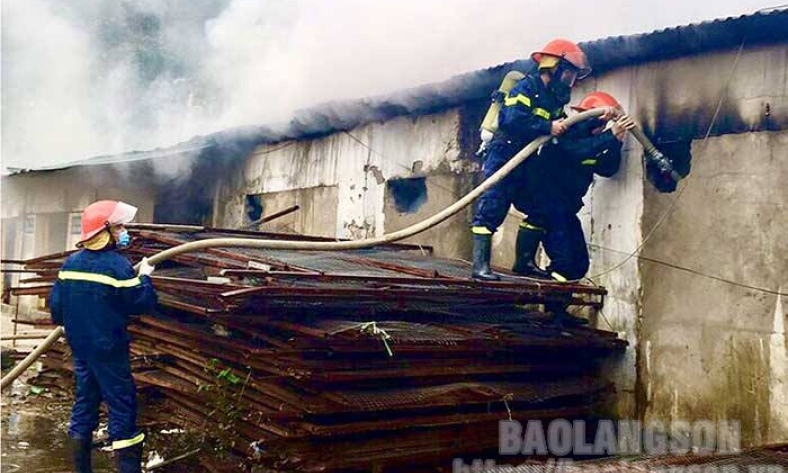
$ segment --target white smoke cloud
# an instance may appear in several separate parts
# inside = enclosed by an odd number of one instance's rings
[[[521,58],[556,35],[579,41],[638,32],[722,16],[749,13],[770,4],[763,0],[724,0],[709,2],[600,0],[595,2],[500,0],[494,3],[471,0],[406,0],[388,1],[346,0],[136,0],[3,0],[2,5],[2,155],[3,166],[27,167],[66,162],[95,155],[166,146],[232,126],[286,121],[294,110],[328,101],[380,94],[448,78],[452,75]]]

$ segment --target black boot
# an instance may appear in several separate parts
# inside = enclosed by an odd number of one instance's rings
[[[92,438],[86,439],[76,439],[69,436],[68,443],[69,449],[71,453],[74,466],[76,473],[93,473],[91,461]]]
[[[516,242],[516,259],[512,270],[516,273],[528,277],[548,280],[552,278],[547,272],[539,268],[534,262],[539,243],[544,232],[540,230],[536,230],[525,228],[521,226],[518,232]]]
[[[116,467],[118,473],[141,473],[141,469],[143,448],[143,443],[141,442],[125,448],[114,450],[114,456]]]
[[[571,314],[567,311],[567,305],[563,303],[547,303],[545,306],[545,311],[553,313],[553,320],[557,325],[569,327],[578,326],[583,326],[589,323],[587,319],[575,316]]]
[[[473,234],[473,255],[472,278],[487,281],[497,281],[501,278],[493,272],[490,267],[492,235]]]

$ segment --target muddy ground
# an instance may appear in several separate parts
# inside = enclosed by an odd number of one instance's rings
[[[0,420],[1,450],[0,473],[24,472],[57,473],[73,471],[71,465],[66,439],[72,400],[71,383],[63,383],[62,388],[39,386],[41,379],[36,377],[35,369],[31,369],[2,394],[2,413]],[[153,403],[147,405],[143,402],[140,408],[139,424],[146,432],[148,439],[146,443],[144,464],[154,466],[161,461],[195,449],[199,446],[199,440],[192,434],[185,433],[173,423],[148,419],[144,409],[156,410],[157,406]],[[95,448],[93,456],[94,473],[109,473],[115,471],[110,452]],[[196,464],[196,456],[170,465],[150,470],[159,473],[204,471]],[[106,435],[106,412],[102,412],[100,424],[96,434],[97,443]]]

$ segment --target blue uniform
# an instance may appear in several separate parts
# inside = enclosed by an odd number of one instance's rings
[[[611,177],[619,170],[621,159],[621,144],[610,131],[593,136],[591,130],[600,124],[598,120],[591,119],[587,122],[575,125],[565,135],[544,147],[533,163],[532,172],[523,177],[522,191],[514,196],[515,205],[527,215],[527,219],[520,225],[530,229],[537,229],[543,232],[542,242],[551,262],[547,271],[568,279],[581,279],[589,269],[589,256],[581,224],[576,214],[583,206],[582,199],[596,175]]]
[[[499,117],[499,129],[489,147],[483,166],[485,180],[497,171],[522,148],[539,136],[551,134],[551,121],[565,117],[562,103],[549,92],[540,78],[533,74],[528,74],[513,87],[504,100]],[[503,222],[512,202],[521,211],[526,212],[520,207],[521,199],[514,199],[516,194],[523,191],[523,180],[536,166],[532,156],[518,167],[503,180],[484,193],[479,200],[475,217],[473,221],[474,232],[483,227],[489,232],[495,232]]]
[[[107,403],[109,414],[109,433],[111,440],[126,440],[136,435],[136,393],[130,367],[127,326],[129,315],[142,313],[151,309],[157,304],[157,295],[148,276],[136,276],[131,264],[118,252],[111,250],[92,251],[82,250],[69,257],[60,271],[49,300],[53,323],[64,326],[67,340],[72,350],[76,385],[76,395],[68,434],[74,439],[89,439],[97,426],[99,405],[102,399]]]

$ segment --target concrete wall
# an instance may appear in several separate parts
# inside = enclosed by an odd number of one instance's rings
[[[122,200],[138,207],[137,221],[152,221],[156,190],[132,180],[112,180],[114,188],[99,184],[101,179],[83,169],[77,168],[67,170],[3,177],[0,188],[2,201],[0,208],[2,240],[2,258],[15,259],[25,259],[75,248],[79,236],[70,225],[71,216],[79,215],[85,207],[95,200],[105,199]],[[36,296],[20,296],[20,314],[25,314],[41,303]],[[19,275],[9,275],[3,279],[3,284],[17,284]]]
[[[77,168],[51,172],[4,177],[2,184],[2,207],[0,211],[3,220],[12,219],[23,219],[27,216],[35,216],[35,245],[24,250],[24,254],[28,256],[44,254],[67,249],[68,216],[81,213],[84,208],[92,202],[103,199],[122,200],[138,207],[137,221],[152,221],[156,195],[153,189],[144,186],[136,188],[129,182],[115,182],[111,188],[97,183],[86,173]],[[22,250],[18,248],[11,257],[23,256]]]
[[[285,202],[297,202],[295,195],[305,189],[336,189],[328,195],[314,195],[311,205],[325,214],[324,218],[315,220],[303,228],[314,234],[356,239],[376,236],[401,228],[435,213],[464,194],[478,165],[459,157],[458,131],[460,124],[459,110],[453,110],[445,113],[414,118],[402,117],[382,123],[375,123],[356,128],[349,133],[339,133],[315,140],[293,142],[289,146],[275,145],[258,147],[248,158],[240,171],[219,183],[216,190],[214,225],[233,227],[242,224],[245,196],[252,194],[294,196],[281,201],[281,207],[271,207],[270,212],[286,207]],[[399,214],[391,202],[392,196],[387,196],[387,179],[425,177],[430,199],[415,213]],[[413,237],[415,242],[434,244],[436,232],[440,232],[446,240],[437,245],[438,255],[455,256],[468,253],[466,214],[460,214],[432,233]]]
[[[259,194],[263,209],[263,215],[267,215],[296,205],[300,208],[295,212],[278,218],[264,225],[265,230],[274,232],[306,234],[333,237],[336,224],[336,213],[325,209],[336,209],[338,201],[336,186],[319,186],[292,190]]]
[[[788,113],[788,47],[778,45],[725,51],[619,69],[584,81],[575,93],[576,99],[595,88],[612,93],[664,150],[684,142],[693,160],[681,163],[690,173],[675,194],[660,194],[646,181],[640,145],[627,137],[621,171],[611,179],[596,179],[581,215],[592,255],[590,277],[610,291],[604,309],[594,321],[601,328],[617,331],[631,343],[623,360],[611,365],[609,373],[619,386],[613,413],[621,418],[656,419],[741,419],[745,445],[788,439],[788,403],[785,301],[774,293],[788,290],[786,162]],[[302,210],[262,228],[357,239],[389,233],[421,220],[450,205],[479,182],[479,160],[474,158],[477,122],[487,105],[478,103],[427,116],[398,118],[315,139],[258,147],[237,165],[228,166],[215,185],[204,186],[213,196],[212,224],[232,228],[245,224],[246,195],[260,195],[266,214],[297,203]],[[48,225],[54,229],[62,225],[62,214],[80,209],[97,197],[119,197],[142,206],[141,219],[152,213],[155,191],[108,191],[86,182],[78,170],[14,177],[14,185],[25,190],[8,196],[3,187],[3,217],[20,229],[25,212],[54,216]],[[470,259],[469,225],[472,209],[411,240],[434,246],[436,255]],[[514,257],[514,240],[520,216],[514,210],[494,239],[493,265],[510,268]],[[407,208],[398,205],[394,180],[424,178],[424,199]],[[767,291],[743,288],[714,278],[762,287]],[[709,142],[701,142],[719,108]],[[133,189],[134,181],[118,182],[123,189]],[[643,258],[629,257],[643,245]],[[197,175],[194,182],[213,182]],[[680,201],[668,212],[678,194]]]
[[[643,347],[644,405],[646,418],[720,419],[732,418],[741,420],[746,445],[782,441],[788,438],[788,337],[785,331],[784,297],[683,271],[643,260],[640,264],[643,275],[643,315],[640,342]],[[706,145],[700,139],[693,142],[693,172],[683,184],[680,199],[647,243],[645,256],[734,282],[778,292],[788,292],[788,185],[788,163],[785,158],[788,147],[788,132],[760,132],[710,138]],[[647,192],[644,227],[652,228],[677,196]]]
[[[786,166],[779,158],[788,147],[782,131],[788,123],[786,72],[788,47],[778,46],[744,48],[738,58],[735,50],[623,68],[585,81],[574,94],[577,98],[592,90],[605,90],[616,97],[663,149],[685,141],[693,159],[680,165],[692,171],[680,187],[689,189],[653,235],[648,235],[676,194],[660,194],[645,178],[640,145],[627,137],[622,168],[612,179],[596,179],[581,215],[592,257],[590,276],[610,291],[604,309],[595,321],[598,327],[617,331],[631,343],[623,360],[609,367],[619,389],[613,414],[627,419],[741,419],[745,445],[788,439],[786,395],[786,346],[783,301],[775,295],[745,289],[632,256],[648,237],[642,256],[776,291],[786,290]],[[337,186],[335,237],[361,238],[393,231],[424,219],[455,201],[479,181],[473,134],[478,121],[463,120],[464,108],[424,117],[400,118],[315,140],[299,142],[277,152],[263,146],[248,160],[242,174],[220,185],[217,224],[239,222],[244,193],[290,192],[322,186]],[[470,259],[469,211],[412,240],[435,246],[437,255]],[[396,206],[387,179],[425,177],[426,200],[406,212]],[[514,258],[514,241],[520,216],[513,208],[503,227],[495,234],[493,264],[509,268]],[[719,106],[708,148],[697,141],[706,133]],[[314,233],[331,234],[325,223],[311,228]],[[333,210],[330,199],[312,205]],[[471,105],[471,115],[478,116],[481,105]]]
[[[586,220],[592,246],[592,274],[614,269],[596,280],[611,291],[604,312],[617,330],[624,332],[633,347],[626,364],[618,367],[619,387],[630,393],[634,383],[634,396],[619,396],[619,414],[633,411],[641,419],[739,419],[742,423],[744,445],[788,440],[788,421],[785,316],[781,299],[774,294],[741,288],[709,277],[717,277],[778,292],[786,292],[788,249],[785,181],[788,171],[784,158],[788,145],[785,132],[773,133],[767,130],[784,130],[788,119],[787,46],[745,48],[738,58],[735,50],[617,70],[585,85],[612,92],[632,112],[658,142],[686,141],[691,147],[690,173],[674,194],[659,194],[643,177],[639,146],[629,141],[625,172],[610,180],[598,179],[587,199],[591,205]],[[663,263],[640,259],[623,259],[647,238],[642,255]],[[719,112],[706,144],[700,138],[706,135],[718,106]],[[707,276],[668,267],[664,263],[683,266]]]

